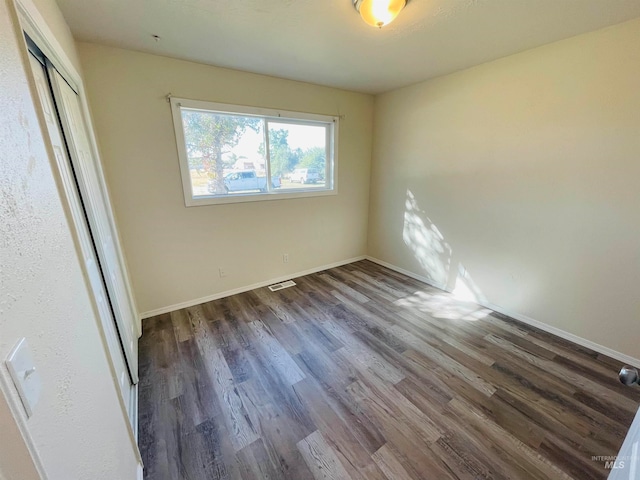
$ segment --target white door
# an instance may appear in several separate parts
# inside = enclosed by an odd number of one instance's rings
[[[640,480],[640,409],[639,409],[616,458],[606,460],[610,460],[604,464],[612,470],[607,480]]]
[[[107,290],[108,297],[115,317],[131,379],[134,384],[138,382],[138,351],[136,323],[136,314],[126,286],[123,267],[116,249],[116,234],[108,209],[109,201],[106,193],[101,186],[100,175],[97,170],[97,161],[94,156],[83,115],[79,97],[53,66],[48,65],[48,71],[63,130],[63,134],[68,146],[71,161],[86,214]]]
[[[45,117],[48,133],[52,143],[58,168],[60,172],[79,239],[84,262],[90,280],[92,291],[96,300],[100,317],[107,339],[110,354],[130,421],[134,423],[136,403],[133,384],[127,364],[120,335],[113,314],[102,273],[97,257],[93,239],[87,223],[82,201],[79,195],[77,186],[58,119],[56,106],[48,82],[46,66],[42,64],[40,60],[30,54],[30,61],[39,97]],[[135,432],[136,426],[132,425]]]

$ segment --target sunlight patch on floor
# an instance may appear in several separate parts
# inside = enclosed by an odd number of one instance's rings
[[[431,293],[423,291],[416,291],[415,293],[407,297],[395,301],[394,305],[428,314],[432,317],[438,319],[455,320],[476,321],[484,318],[491,314],[492,310],[483,307],[471,301],[463,301],[446,293]]]

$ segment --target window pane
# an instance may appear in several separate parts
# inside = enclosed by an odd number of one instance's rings
[[[326,170],[327,162],[326,155],[327,127],[323,125],[294,124],[285,122],[268,121],[269,135],[270,165],[272,178],[280,180],[282,189],[326,189]]]
[[[265,148],[264,144],[263,121],[259,118],[186,109],[181,110],[193,197],[255,193],[266,189]]]
[[[336,192],[335,172],[336,168],[334,154],[337,148],[334,138],[337,118],[323,115],[276,111],[175,98],[171,98],[172,111],[176,128],[176,138],[185,140],[178,145],[178,149],[186,206],[258,201],[269,199],[281,199],[298,197],[330,195]]]

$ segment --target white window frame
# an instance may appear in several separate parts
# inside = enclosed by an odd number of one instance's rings
[[[339,117],[316,114],[269,109],[171,97],[170,101],[178,153],[184,198],[186,207],[209,205],[298,198],[337,195],[338,191],[338,145]],[[226,114],[239,114],[264,119],[267,125],[269,121],[284,123],[317,125],[322,124],[326,125],[327,139],[327,147],[326,170],[325,174],[326,188],[272,190],[270,181],[267,181],[268,192],[226,195],[206,195],[193,196],[192,186],[182,118],[181,108]],[[270,162],[268,156],[269,149],[268,140],[268,131],[265,131],[265,149],[266,153],[265,164],[268,180],[270,177]]]

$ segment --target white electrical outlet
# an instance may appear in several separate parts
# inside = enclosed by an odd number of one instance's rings
[[[290,254],[286,253],[284,254],[283,255],[283,263],[288,263],[289,261],[289,255]]]
[[[227,275],[227,273],[225,269],[221,268],[219,268],[219,274],[220,278],[226,277]]]

